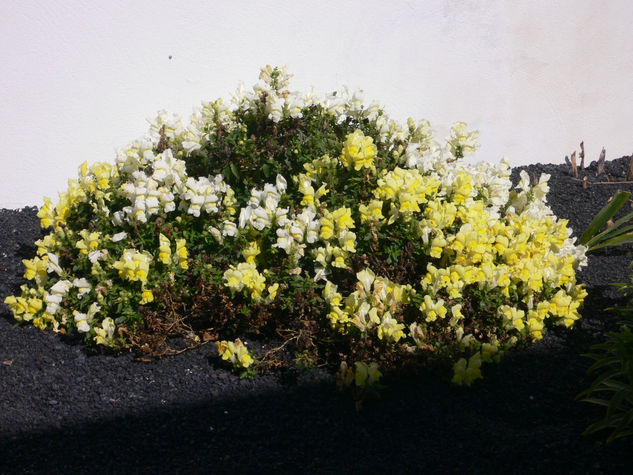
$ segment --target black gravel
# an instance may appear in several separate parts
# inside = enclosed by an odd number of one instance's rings
[[[592,361],[580,356],[614,327],[617,317],[603,309],[624,303],[610,283],[630,281],[631,246],[594,254],[579,278],[588,285],[589,296],[582,311],[583,319],[575,329],[550,332],[546,338],[529,349],[508,356],[498,365],[485,367],[485,377],[470,388],[455,387],[429,376],[415,381],[389,381],[381,399],[357,414],[350,399],[336,394],[333,375],[323,371],[306,374],[289,371],[243,380],[217,367],[214,344],[148,363],[136,361],[132,355],[117,357],[94,355],[55,334],[30,327],[15,327],[7,306],[0,303],[0,473],[379,473],[631,473],[633,447],[630,438],[605,445],[598,436],[581,437],[583,429],[602,415],[601,408],[574,400],[593,378],[585,372]],[[567,165],[534,165],[525,167],[530,174],[551,173],[549,203],[559,217],[569,219],[571,227],[579,232],[617,190],[633,191],[632,184],[593,184],[585,188],[571,177]],[[18,210],[0,210],[0,299],[17,292],[22,281],[22,259],[34,256],[34,240],[41,236],[35,207]],[[596,163],[581,173],[592,182],[624,179],[631,157],[606,162],[606,173],[596,177]]]

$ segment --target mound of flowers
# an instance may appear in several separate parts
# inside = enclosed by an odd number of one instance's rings
[[[47,197],[38,215],[49,234],[37,242],[37,256],[27,260],[22,294],[5,299],[17,320],[57,332],[83,336],[85,343],[114,351],[132,350],[153,354],[169,353],[171,337],[184,337],[190,346],[215,341],[221,358],[240,370],[255,370],[301,362],[338,368],[339,385],[361,392],[377,384],[383,372],[400,367],[437,367],[447,369],[455,383],[469,385],[481,376],[481,364],[498,360],[506,350],[539,340],[550,325],[573,326],[586,291],[576,283],[575,271],[586,262],[585,247],[576,245],[565,220],[558,220],[547,206],[547,174],[534,184],[523,171],[519,185],[513,190],[508,163],[464,165],[460,158],[475,151],[477,134],[457,122],[443,146],[435,142],[429,122],[409,119],[405,127],[391,120],[377,104],[365,105],[358,93],[335,93],[324,98],[289,91],[286,69],[266,66],[252,90],[237,89],[230,106],[220,100],[203,104],[187,123],[161,112],[146,135],[118,153],[115,163],[81,164],[79,174],[55,204]],[[250,353],[245,342],[258,339],[279,342],[278,347],[264,354]]]

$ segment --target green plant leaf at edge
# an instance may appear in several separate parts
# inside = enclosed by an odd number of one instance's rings
[[[612,201],[603,207],[594,218],[579,240],[580,244],[585,245],[590,241],[607,222],[611,219],[630,197],[630,192],[620,192],[615,195]]]

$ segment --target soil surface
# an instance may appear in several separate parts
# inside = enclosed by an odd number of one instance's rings
[[[576,395],[588,386],[594,377],[585,373],[592,361],[582,356],[610,330],[616,328],[617,316],[604,308],[625,303],[611,283],[630,282],[631,246],[593,253],[579,279],[587,285],[589,294],[582,310],[583,318],[574,329],[551,332],[533,347],[506,356],[499,364],[484,367],[484,378],[469,388],[457,387],[429,376],[412,381],[386,379],[381,399],[357,413],[351,398],[337,394],[333,375],[321,370],[308,373],[285,371],[243,380],[218,367],[215,345],[208,345],[174,356],[143,363],[128,354],[118,357],[95,355],[53,333],[15,325],[7,306],[0,303],[0,473],[385,473],[629,473],[633,457],[633,441],[624,439],[605,446],[600,436],[582,437],[581,432],[603,414],[599,407],[574,400]],[[572,175],[568,165],[535,165],[524,167],[531,175],[551,174],[548,201],[557,216],[567,219],[578,236],[617,190],[633,191],[633,184],[591,184],[625,179],[630,156],[607,162],[605,173],[596,176],[596,162],[579,173],[591,183],[585,188]],[[35,207],[18,210],[0,210],[0,300],[19,291],[23,272],[21,260],[35,255],[34,241],[41,236]],[[517,183],[519,169],[514,169],[513,178]]]

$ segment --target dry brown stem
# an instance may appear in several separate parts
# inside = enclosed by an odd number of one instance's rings
[[[578,171],[576,159],[576,151],[574,151],[571,156],[572,173],[575,178],[578,178]]]
[[[603,147],[598,160],[597,170],[596,174],[598,175],[605,172],[605,165],[606,151],[604,147]]]

